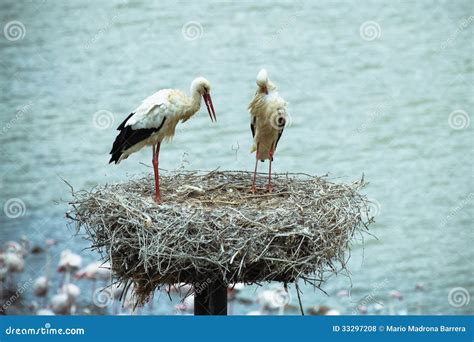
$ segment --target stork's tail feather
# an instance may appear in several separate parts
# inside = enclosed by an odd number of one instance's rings
[[[113,152],[109,153],[112,154],[112,155],[109,161],[109,164],[113,162],[116,164],[118,164],[120,160],[121,154],[122,156],[122,152],[118,152],[112,153]]]

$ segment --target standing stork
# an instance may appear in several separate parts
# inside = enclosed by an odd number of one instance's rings
[[[268,183],[267,188],[270,193],[272,191],[271,174],[273,157],[278,143],[282,135],[287,119],[287,102],[279,96],[276,86],[269,80],[266,69],[263,69],[258,73],[256,82],[258,87],[254,97],[248,107],[251,117],[251,129],[254,142],[251,152],[256,152],[256,160],[252,186],[251,190],[254,194],[256,190],[256,177],[258,161],[269,160],[269,166]]]
[[[125,159],[131,154],[148,145],[152,145],[153,155],[152,163],[153,161],[155,184],[155,201],[159,203],[161,200],[159,181],[158,160],[161,142],[165,139],[170,139],[174,136],[175,128],[179,121],[185,122],[200,109],[201,101],[201,97],[204,99],[211,121],[216,121],[216,116],[210,94],[211,85],[209,81],[202,77],[197,77],[191,84],[191,96],[189,97],[180,90],[172,89],[164,89],[159,91],[145,99],[140,106],[127,117],[116,130],[120,131],[113,144],[110,154],[112,155],[109,163],[115,162],[116,164]]]

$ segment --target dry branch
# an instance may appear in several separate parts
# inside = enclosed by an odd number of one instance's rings
[[[348,184],[333,183],[324,177],[316,177],[300,174],[274,174],[274,192],[269,194],[262,188],[255,194],[248,192],[251,176],[249,172],[226,172],[214,171],[209,173],[195,172],[168,173],[160,177],[164,204],[158,205],[153,201],[154,186],[152,177],[133,179],[126,183],[102,186],[92,190],[73,193],[72,209],[67,215],[77,222],[78,229],[84,229],[93,249],[98,249],[111,264],[114,275],[120,282],[133,283],[139,305],[144,303],[157,288],[177,283],[197,284],[207,281],[210,275],[217,275],[227,283],[243,282],[248,284],[274,280],[287,283],[302,279],[318,286],[327,275],[345,267],[350,242],[356,233],[365,232],[372,219],[368,217],[368,199],[358,192],[365,185],[363,180]]]

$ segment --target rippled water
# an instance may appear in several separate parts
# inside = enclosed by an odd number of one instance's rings
[[[0,116],[1,206],[19,198],[26,208],[17,219],[0,212],[1,242],[27,235],[33,244],[42,244],[47,237],[60,241],[53,253],[68,247],[81,253],[87,261],[98,256],[82,249],[88,244],[79,237],[73,238],[64,218],[69,189],[61,179],[66,179],[77,189],[128,179],[126,175],[149,171],[151,153],[147,148],[118,166],[108,166],[108,152],[116,133],[115,126],[145,97],[164,87],[187,89],[194,76],[203,75],[212,82],[214,105],[218,114],[218,125],[212,125],[204,112],[179,127],[173,142],[163,147],[159,165],[166,169],[252,169],[251,141],[246,107],[254,92],[256,72],[264,66],[290,104],[291,126],[286,129],[274,165],[276,172],[328,173],[336,181],[353,181],[363,174],[370,184],[365,192],[374,200],[377,217],[371,232],[378,238],[367,237],[364,248],[356,242],[350,263],[351,277],[333,276],[323,287],[329,296],[304,287],[304,306],[325,304],[351,314],[358,303],[389,302],[387,291],[398,288],[405,297],[396,307],[411,313],[452,314],[473,313],[473,301],[460,307],[450,304],[447,293],[459,286],[474,294],[473,265],[473,125],[469,122],[473,112],[473,4],[469,1],[312,2],[159,2],[62,2],[6,0],[0,3],[1,26],[19,20],[18,33],[6,31],[0,40]],[[45,258],[29,256],[22,280],[36,276]],[[153,312],[169,313],[170,303],[162,297]],[[352,287],[351,298],[339,299],[334,293]],[[183,31],[184,24],[195,21],[197,31]],[[416,282],[426,285],[423,293],[414,292]],[[27,313],[25,297],[18,311]],[[254,296],[253,287],[245,295]],[[233,312],[246,312],[241,306]]]

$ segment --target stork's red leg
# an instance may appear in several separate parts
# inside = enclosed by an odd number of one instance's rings
[[[257,192],[256,191],[256,176],[258,163],[259,157],[259,143],[257,143],[256,158],[254,173],[252,186],[251,191],[253,193]]]
[[[156,148],[154,144],[153,147],[153,166],[154,170],[155,186],[155,201],[159,203],[161,202],[160,190],[159,179],[158,162],[160,146],[160,143],[157,143]]]
[[[268,181],[267,190],[270,192],[272,192],[272,187],[271,176],[272,170],[273,152],[273,143],[269,151],[269,168]]]

